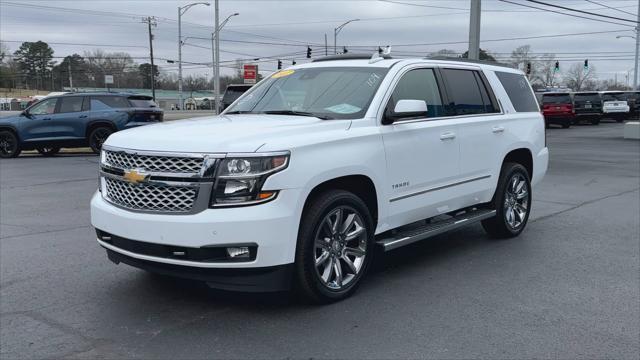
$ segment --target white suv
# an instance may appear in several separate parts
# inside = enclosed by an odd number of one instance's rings
[[[465,61],[385,58],[350,55],[325,58],[277,72],[253,87],[218,117],[170,122],[115,133],[105,142],[101,156],[100,188],[91,201],[91,217],[100,245],[106,249],[110,259],[154,272],[205,281],[210,287],[246,291],[281,291],[292,287],[316,302],[329,302],[348,297],[362,281],[378,249],[389,250],[480,220],[490,236],[512,237],[522,233],[531,211],[532,187],[544,177],[548,163],[544,121],[530,86],[522,72],[510,68]]]

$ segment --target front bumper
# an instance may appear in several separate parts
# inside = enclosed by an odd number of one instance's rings
[[[152,256],[122,249],[100,240],[100,245],[115,253],[134,259],[161,264],[208,269],[229,269],[262,268],[291,264],[294,260],[301,204],[299,204],[300,190],[296,189],[281,190],[276,199],[268,203],[245,207],[208,209],[195,214],[183,215],[156,214],[132,212],[115,206],[104,200],[98,191],[91,200],[91,223],[95,228],[110,234],[135,241],[159,245],[181,247],[194,249],[230,246],[252,243],[257,247],[257,252],[254,260],[244,262],[214,261],[190,261],[164,257]]]

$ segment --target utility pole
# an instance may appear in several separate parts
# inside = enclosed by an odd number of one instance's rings
[[[325,44],[325,56],[328,56],[328,48],[327,35],[325,32],[324,36]]]
[[[479,60],[480,31],[481,15],[481,0],[470,0],[470,19],[469,34],[469,38],[468,59]]]
[[[220,107],[220,98],[219,100],[220,92],[220,80],[219,41],[219,33],[220,29],[219,25],[219,0],[215,0],[214,6],[215,10],[215,19],[214,23],[215,35],[215,63],[214,84],[215,106],[215,113],[218,114]]]
[[[178,6],[178,35],[179,39],[178,46],[178,80],[179,102],[179,109],[182,110],[183,106],[183,95],[182,72],[182,43],[181,28],[181,24],[182,8]]]
[[[68,60],[68,74],[70,90],[73,91],[72,73],[71,70],[71,60],[70,62],[71,57],[69,57]]]
[[[143,22],[146,22],[148,25],[149,40],[150,58],[151,67],[150,72],[150,77],[152,96],[154,102],[156,98],[155,93],[155,68],[154,64],[153,45],[153,41],[152,26],[157,26],[156,18],[151,16],[144,19],[143,18]]]
[[[635,29],[635,58],[634,73],[633,90],[637,90],[638,86],[638,64],[639,60],[640,40],[640,0],[638,1],[637,18],[637,23]]]

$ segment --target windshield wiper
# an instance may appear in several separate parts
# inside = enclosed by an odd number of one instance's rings
[[[265,114],[282,115],[289,115],[302,116],[315,117],[322,120],[330,120],[334,119],[332,117],[316,114],[309,112],[300,111],[288,110],[270,110],[266,111],[261,112]]]
[[[225,113],[225,115],[232,114],[249,114],[254,113],[256,112],[248,111],[243,111],[240,110],[236,111],[230,111]]]

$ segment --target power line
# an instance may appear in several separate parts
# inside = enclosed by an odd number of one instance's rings
[[[596,16],[616,20],[634,23],[637,24],[637,21],[618,17],[600,14],[595,13],[583,10],[576,9],[564,6],[553,4],[548,3],[537,0],[526,0],[526,1],[538,4],[561,9],[574,12],[586,14],[593,16]]]
[[[599,5],[606,8],[620,12],[634,16],[637,16],[637,14],[623,10],[622,10],[619,8],[612,7],[595,1],[589,0],[584,0],[586,1],[594,4]]]
[[[596,19],[580,15],[570,14],[555,10],[542,8],[534,6],[523,4],[508,0],[497,0],[502,2],[520,6],[530,8],[536,9],[568,16],[585,19],[589,20],[618,25],[625,26],[634,27],[633,25],[621,24],[621,23],[605,20],[600,19]],[[626,21],[630,21],[625,19],[624,19]]]
[[[114,47],[137,48],[142,48],[146,49],[147,47],[146,46],[128,45],[103,44],[80,43],[55,42],[46,42],[47,44],[58,45],[81,46],[91,46],[110,47]],[[17,43],[32,42],[37,42],[35,41],[13,40],[7,40],[3,39],[0,41],[5,42]]]

